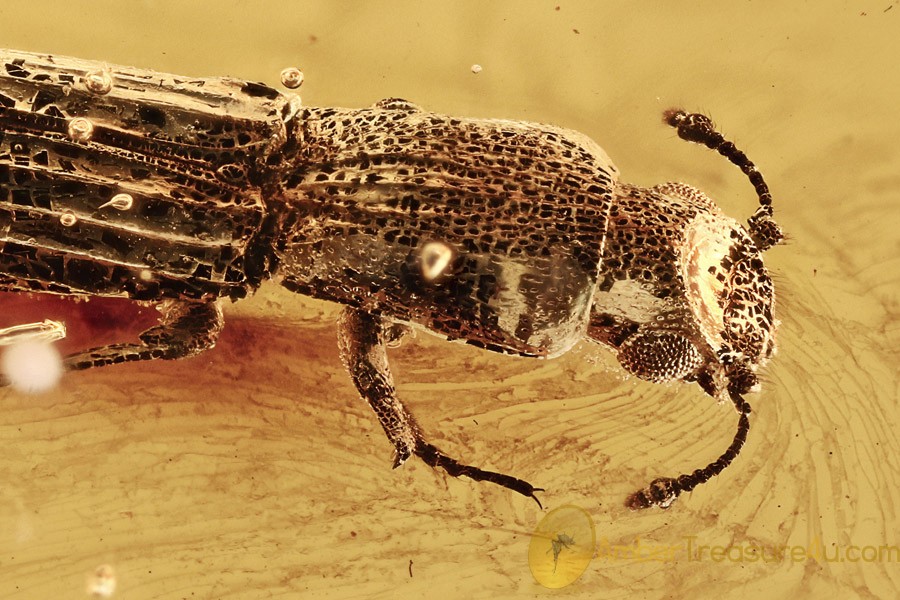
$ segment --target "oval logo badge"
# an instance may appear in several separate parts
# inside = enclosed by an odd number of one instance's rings
[[[576,581],[586,569],[594,555],[596,543],[595,530],[592,518],[584,509],[573,505],[565,505],[553,510],[545,516],[537,526],[531,538],[528,555],[529,566],[534,577],[539,584],[547,588],[556,589],[565,587]]]

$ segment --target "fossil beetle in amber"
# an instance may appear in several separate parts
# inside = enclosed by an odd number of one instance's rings
[[[577,132],[534,123],[453,117],[429,112],[402,99],[386,99],[364,109],[316,108],[262,84],[224,78],[191,78],[58,56],[0,50],[0,290],[119,297],[159,304],[160,322],[133,342],[93,348],[64,358],[69,371],[129,361],[185,358],[212,347],[223,325],[220,302],[242,298],[272,278],[294,292],[343,304],[338,333],[341,356],[361,396],[371,405],[395,451],[395,466],[414,455],[452,475],[497,483],[531,498],[538,489],[521,479],[463,464],[430,444],[395,391],[385,348],[411,327],[494,351],[528,357],[553,358],[585,338],[611,347],[625,370],[645,380],[696,382],[710,397],[734,403],[740,418],[733,443],[716,461],[685,476],[658,478],[626,501],[630,507],[667,506],[680,494],[720,473],[737,455],[748,434],[750,408],[743,396],[757,387],[757,371],[775,350],[774,288],[760,256],[783,236],[773,220],[769,189],[751,161],[719,134],[705,116],[670,110],[664,118],[683,138],[715,149],[746,172],[759,197],[759,207],[745,226],[724,215],[704,193],[678,182],[643,189],[619,181],[617,170],[600,146]]]

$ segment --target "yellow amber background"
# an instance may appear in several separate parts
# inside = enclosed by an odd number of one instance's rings
[[[497,487],[449,478],[415,461],[392,472],[388,442],[341,368],[335,344],[335,307],[267,286],[252,299],[226,307],[227,326],[216,350],[184,362],[121,366],[72,375],[55,392],[35,398],[0,391],[0,598],[80,598],[97,567],[110,564],[117,578],[116,598],[544,598],[896,598],[900,589],[898,558],[898,233],[900,227],[899,6],[889,0],[846,2],[405,2],[49,1],[0,3],[0,45],[135,65],[186,75],[228,75],[278,85],[281,70],[294,64],[304,70],[303,101],[313,105],[363,106],[394,95],[443,113],[544,121],[584,131],[607,149],[628,182],[646,185],[677,179],[705,189],[730,215],[746,219],[756,207],[752,189],[738,170],[708,150],[681,141],[660,122],[661,111],[674,105],[708,112],[761,168],[773,191],[777,218],[791,237],[765,256],[779,291],[780,351],[752,402],[752,430],[741,457],[723,475],[683,497],[669,511],[628,512],[622,500],[651,479],[703,466],[729,444],[737,421],[732,407],[718,406],[693,386],[657,386],[625,378],[605,351],[588,343],[549,363],[501,356],[419,335],[392,353],[400,392],[436,445],[463,460],[516,475],[545,488],[543,513],[533,502]],[[549,510],[568,503],[588,510],[596,526],[597,555],[577,582],[558,591],[541,587],[528,570],[530,534]],[[79,304],[0,298],[0,326],[59,316],[69,324],[68,348],[131,338],[153,318],[110,303]]]

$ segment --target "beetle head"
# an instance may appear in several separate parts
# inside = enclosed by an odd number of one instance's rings
[[[670,272],[664,264],[625,278],[615,277],[602,281],[594,297],[588,336],[617,348],[619,361],[625,369],[644,379],[658,382],[678,380],[698,382],[706,392],[722,401],[737,398],[757,388],[757,371],[775,351],[774,287],[762,260],[762,252],[782,240],[782,231],[772,218],[772,201],[766,183],[752,161],[716,131],[706,116],[669,110],[664,120],[677,129],[680,137],[712,148],[740,167],[753,184],[759,198],[759,207],[745,227],[724,215],[705,194],[685,184],[665,184],[649,190],[623,189],[617,203],[638,207],[619,210],[617,228],[632,231],[643,230],[680,231],[668,239],[675,263]],[[667,253],[641,246],[625,248],[621,240],[612,235],[605,241],[613,257],[625,252],[632,260],[639,252],[654,261]],[[655,224],[644,198],[658,198],[658,211],[677,206],[686,219],[681,221],[673,214]],[[616,257],[607,263],[623,263]]]
[[[660,275],[649,281],[621,279],[595,293],[588,336],[617,348],[619,362],[628,371],[641,378],[656,382],[676,381],[697,381],[706,392],[720,400],[753,391],[757,383],[756,372],[774,352],[777,322],[774,318],[775,289],[762,260],[762,253],[747,230],[736,221],[722,214],[704,194],[684,184],[666,184],[650,190],[673,202],[678,201],[694,205],[698,211],[678,228],[679,232],[671,239],[674,263],[669,266],[660,265]],[[634,248],[633,253],[650,254],[645,248]]]
[[[698,375],[698,382],[710,394],[723,399],[726,392],[740,395],[754,389],[757,384],[756,370],[775,352],[774,287],[762,261],[761,253],[782,241],[784,234],[773,218],[772,198],[763,176],[747,156],[717,131],[709,118],[701,114],[689,114],[679,108],[664,112],[664,122],[675,128],[682,139],[705,145],[727,158],[747,175],[758,196],[759,207],[749,219],[747,231],[723,216],[696,217],[687,230],[684,241],[689,253],[681,259],[683,274],[686,267],[694,279],[685,279],[688,301],[705,338],[716,351],[718,369],[709,364]],[[697,253],[697,248],[705,248],[709,253]],[[711,313],[715,320],[708,320]]]

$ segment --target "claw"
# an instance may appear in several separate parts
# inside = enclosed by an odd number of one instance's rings
[[[446,455],[434,446],[426,442],[419,440],[416,446],[415,452],[425,463],[434,468],[440,467],[453,477],[465,476],[476,481],[485,481],[496,484],[533,499],[542,510],[542,504],[534,494],[545,489],[541,488],[536,488],[526,481],[504,474],[485,470],[468,465],[464,465]]]
[[[403,451],[396,449],[394,455],[392,467],[394,469],[398,468],[404,464],[408,460],[411,455],[409,448],[404,448]]]

